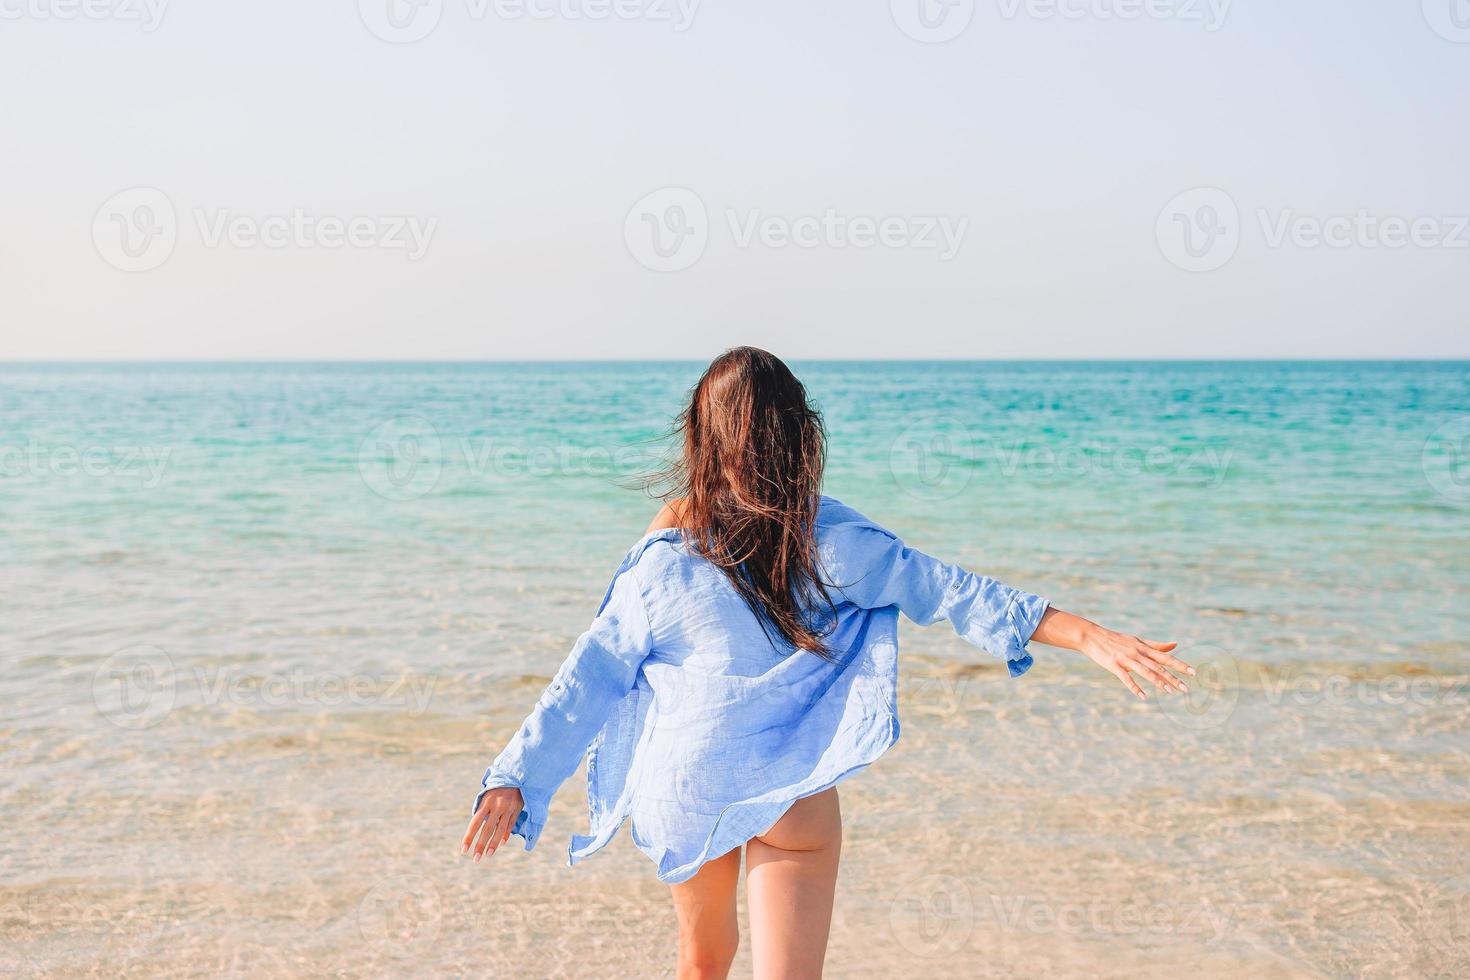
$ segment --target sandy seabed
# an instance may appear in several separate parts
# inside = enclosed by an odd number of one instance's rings
[[[1325,702],[1283,708],[1266,670],[1235,662],[1235,679],[1204,673],[1195,702],[1135,704],[1101,679],[1053,661],[1012,682],[995,664],[962,665],[924,650],[905,656],[901,742],[875,766],[842,784],[844,857],[827,970],[831,977],[1179,977],[1467,976],[1470,968],[1470,805],[1458,795],[1470,763],[1454,746],[1464,719],[1463,678],[1434,678],[1439,697],[1396,707]],[[181,704],[152,726],[135,730],[93,717],[28,718],[5,734],[12,757],[26,757],[5,788],[4,876],[0,878],[0,973],[22,976],[431,976],[672,977],[675,925],[666,890],[624,830],[610,847],[573,869],[565,867],[565,839],[584,824],[581,774],[558,795],[547,834],[534,854],[509,846],[481,867],[459,858],[457,844],[486,749],[508,733],[545,678],[530,675],[492,693],[455,677],[431,678],[434,697],[425,706],[220,711]],[[69,682],[91,684],[95,664],[76,663]],[[750,975],[748,942],[732,975]]]

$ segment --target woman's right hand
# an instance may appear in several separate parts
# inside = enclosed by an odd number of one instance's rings
[[[474,848],[474,860],[477,864],[487,853],[493,855],[496,849],[507,840],[523,807],[523,798],[519,789],[510,787],[489,790],[485,792],[475,813],[470,821],[462,842],[462,856]]]

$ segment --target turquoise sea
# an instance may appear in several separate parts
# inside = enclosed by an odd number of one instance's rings
[[[72,976],[232,973],[656,976],[672,967],[673,919],[662,887],[626,838],[574,871],[563,868],[565,838],[585,825],[579,778],[561,792],[542,848],[466,868],[456,846],[479,775],[590,618],[612,568],[658,507],[636,485],[668,449],[667,428],[703,365],[666,363],[0,364],[0,808],[0,971]],[[1470,968],[1470,362],[1251,362],[837,362],[793,364],[826,415],[831,449],[826,490],[928,551],[1026,588],[1112,627],[1180,642],[1202,673],[1191,698],[1135,704],[1114,680],[1070,653],[1038,649],[1036,670],[1016,681],[949,633],[906,626],[900,746],[842,788],[847,835],[831,975],[1072,975],[1450,976]]]

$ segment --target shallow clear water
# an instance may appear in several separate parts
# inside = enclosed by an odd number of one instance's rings
[[[0,971],[64,975],[267,973],[654,976],[671,968],[673,923],[663,888],[626,837],[572,871],[563,867],[565,838],[583,826],[580,776],[561,792],[541,850],[501,852],[487,868],[459,862],[456,845],[478,777],[589,619],[612,568],[655,509],[628,481],[652,463],[698,364],[373,365],[0,365],[0,667]],[[1017,681],[946,631],[906,626],[900,745],[841,789],[847,830],[830,975],[883,976],[917,967],[928,975],[1455,975],[1470,970],[1470,660],[1470,363],[834,363],[797,366],[826,415],[832,444],[827,490],[922,546],[1120,628],[1181,642],[1202,673],[1190,700],[1133,702],[1114,680],[1071,654],[1038,649],[1037,668]]]

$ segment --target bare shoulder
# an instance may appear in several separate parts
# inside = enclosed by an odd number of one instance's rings
[[[667,502],[655,517],[645,533],[651,533],[655,531],[670,528],[680,528],[684,526],[683,521],[685,510],[685,501],[681,499],[676,499]]]

